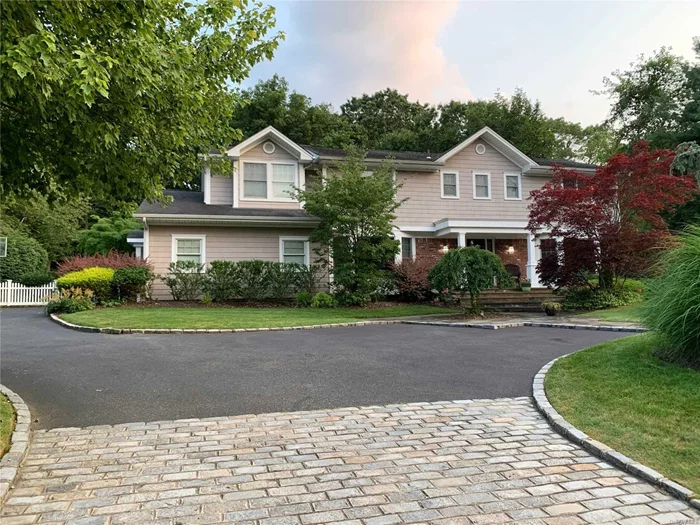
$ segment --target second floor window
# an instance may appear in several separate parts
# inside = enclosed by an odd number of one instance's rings
[[[490,182],[490,174],[486,173],[474,173],[474,199],[491,199]]]
[[[441,185],[442,183],[441,194],[442,198],[459,198],[459,177],[458,173],[454,172],[441,172]]]
[[[521,179],[519,174],[505,174],[505,198],[512,200],[521,200],[521,186],[520,181]]]
[[[259,163],[246,163],[244,165],[243,181],[244,179],[243,192],[244,197],[258,198],[267,199],[267,164]]]
[[[280,164],[272,164],[272,175],[273,197],[276,198],[284,198],[288,199],[293,198],[292,192],[293,190],[296,177],[296,165]]]

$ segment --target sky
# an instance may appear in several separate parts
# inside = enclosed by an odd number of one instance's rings
[[[508,96],[520,87],[532,98],[540,101],[546,114],[587,125],[602,122],[609,112],[609,100],[590,92],[603,88],[602,79],[617,69],[625,69],[641,54],[648,55],[663,46],[671,47],[675,53],[693,60],[692,38],[700,35],[700,1],[664,2],[551,1],[491,2],[425,1],[291,1],[265,0],[277,9],[277,29],[287,34],[271,61],[256,65],[244,87],[277,73],[286,78],[292,89],[311,97],[314,103],[331,103],[337,109],[348,98],[390,87],[409,95],[410,99],[436,104],[454,99],[469,100],[490,98],[498,90]]]

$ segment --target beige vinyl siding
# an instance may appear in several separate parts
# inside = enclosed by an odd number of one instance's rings
[[[212,174],[210,180],[210,190],[211,204],[216,205],[233,205],[233,177],[229,175],[230,176],[225,177]]]
[[[263,151],[263,145],[262,143],[241,155],[239,165],[240,166],[239,181],[239,208],[246,208],[281,209],[300,209],[299,203],[295,201],[286,202],[282,201],[252,201],[244,200],[242,191],[243,171],[243,162],[274,162],[293,163],[298,166],[298,161],[294,156],[277,144],[274,153],[268,154]],[[268,177],[272,175],[268,173]]]
[[[245,228],[223,227],[175,226],[149,226],[149,255],[148,259],[154,266],[155,274],[163,275],[168,273],[168,268],[172,258],[172,236],[180,234],[189,235],[206,235],[205,250],[206,262],[217,260],[227,260],[238,261],[255,259],[279,262],[279,236],[303,237],[311,234],[312,229],[278,228]],[[163,300],[171,298],[168,289],[160,280],[156,279],[153,286],[153,292],[154,298]],[[310,261],[314,262],[314,255],[312,250]]]
[[[397,172],[397,182],[404,184],[397,194],[399,199],[409,198],[397,211],[396,226],[430,226],[433,222],[445,218],[509,219],[526,221],[528,217],[527,200],[530,191],[541,187],[548,179],[544,177],[530,177],[524,174],[521,178],[521,186],[522,200],[504,200],[504,173],[520,173],[520,168],[484,141],[476,141],[448,160],[441,171],[446,172],[459,171],[459,199],[441,199],[441,183],[439,170],[430,173],[410,172]],[[473,199],[473,172],[489,172],[491,176],[491,199]],[[475,151],[476,144],[486,145],[486,152],[479,156]]]

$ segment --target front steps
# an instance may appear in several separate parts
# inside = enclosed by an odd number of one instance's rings
[[[541,308],[540,304],[544,301],[560,302],[562,297],[554,294],[552,290],[548,288],[532,288],[530,292],[523,292],[518,289],[492,289],[484,290],[480,296],[482,306],[487,309],[492,309],[507,312],[541,312]]]

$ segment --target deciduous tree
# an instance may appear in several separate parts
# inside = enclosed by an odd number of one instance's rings
[[[650,150],[644,141],[636,144],[631,154],[620,153],[612,157],[592,175],[557,167],[553,178],[540,189],[531,192],[532,200],[528,229],[535,233],[543,230],[564,241],[559,244],[559,263],[552,278],[557,285],[582,284],[588,283],[588,272],[596,272],[600,288],[610,288],[618,277],[640,274],[648,265],[651,253],[669,233],[663,214],[688,201],[697,190],[697,184],[692,176],[676,176],[669,174],[675,153],[670,150]]]

